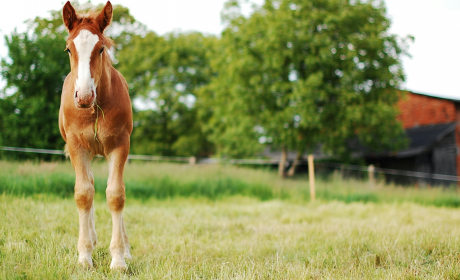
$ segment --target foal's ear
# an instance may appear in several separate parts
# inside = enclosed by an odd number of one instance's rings
[[[67,2],[63,8],[62,15],[63,20],[66,27],[69,32],[69,33],[75,28],[77,24],[78,18],[76,14],[75,10],[71,4],[70,1],[67,1]]]
[[[99,25],[101,33],[102,32],[104,31],[107,26],[109,26],[112,20],[113,11],[112,4],[108,1],[101,12],[100,13],[97,17],[97,22]]]

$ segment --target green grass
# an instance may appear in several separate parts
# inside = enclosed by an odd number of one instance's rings
[[[73,197],[74,173],[69,163],[0,162],[0,279],[460,279],[460,216],[457,191],[442,188],[418,189],[381,185],[371,188],[364,182],[344,180],[337,176],[317,180],[317,201],[312,203],[309,199],[307,178],[303,176],[286,180],[279,179],[275,172],[217,165],[201,165],[195,166],[170,164],[130,163],[126,169],[127,200],[124,215],[133,255],[127,273],[111,272],[109,246],[111,235],[111,220],[104,196],[107,171],[106,163],[96,162],[92,165],[96,184],[96,226],[99,242],[93,254],[94,268],[87,271],[77,265],[78,215]]]
[[[252,197],[263,201],[275,199],[289,200],[296,202],[306,202],[310,200],[310,196],[307,175],[299,176],[293,179],[279,179],[276,172],[260,169],[250,169],[224,165],[199,165],[195,166],[176,164],[134,162],[127,165],[125,172],[126,193],[128,197],[145,200],[150,198],[165,199],[181,197],[206,198],[212,200],[238,195]],[[372,188],[365,182],[354,180],[344,180],[337,175],[326,178],[317,178],[317,185],[316,189],[317,197],[320,201],[340,201],[348,203],[356,202],[393,203],[413,202],[424,205],[452,207],[460,207],[460,195],[455,188],[416,189],[409,187],[402,187],[380,184]],[[70,163],[38,163],[29,162],[15,163],[0,161],[0,193],[21,196],[29,196],[39,194],[49,194],[64,198],[73,196],[75,175]],[[102,161],[95,161],[93,165],[96,193],[101,196],[105,195],[106,182],[108,174],[107,165]]]
[[[263,202],[254,198],[235,196],[213,201],[206,199],[182,198],[160,200],[154,199],[143,201],[128,198],[124,213],[125,220],[132,247],[133,260],[128,262],[129,268],[126,273],[112,273],[109,268],[110,261],[109,246],[111,231],[110,213],[104,199],[96,199],[96,228],[98,233],[99,243],[93,254],[95,267],[87,272],[77,265],[78,214],[73,199],[46,195],[36,195],[24,198],[2,194],[0,198],[0,279],[367,279],[460,279],[460,215],[456,209],[420,205],[412,203],[390,204],[329,202],[325,203],[295,203],[277,199]]]

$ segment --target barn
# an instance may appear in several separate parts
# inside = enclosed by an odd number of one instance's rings
[[[378,168],[411,172],[398,172],[406,174],[384,174],[386,181],[406,185],[430,186],[439,185],[448,185],[459,184],[453,180],[444,180],[433,178],[434,174],[454,176],[460,176],[460,99],[445,98],[407,91],[403,91],[397,105],[400,111],[399,119],[403,125],[408,142],[408,147],[399,151],[385,152],[374,152],[363,147],[356,138],[350,142],[349,148],[355,158],[363,159],[367,165],[373,165]],[[320,147],[314,152],[316,160],[322,161],[317,167],[327,166],[327,162],[333,158],[329,155],[322,153]],[[281,158],[281,150],[272,151],[268,148],[263,152],[264,157],[275,161]],[[295,150],[286,154],[290,165],[296,157]],[[307,172],[307,166],[302,166],[299,171]],[[420,172],[425,174],[418,177],[412,172]],[[357,171],[358,177],[363,174]],[[302,157],[306,159],[306,153]],[[326,173],[331,171],[328,168]]]
[[[460,99],[444,98],[411,92],[405,92],[402,96],[398,104],[401,114],[399,118],[403,125],[409,144],[407,148],[394,152],[374,153],[370,152],[366,152],[363,156],[368,164],[373,164],[377,167],[384,168],[447,175],[460,176],[460,156],[459,152],[460,142]],[[446,185],[456,183],[452,181],[440,180],[429,178],[416,178],[407,176],[387,175],[386,179],[400,183],[414,183],[422,186],[437,185]]]

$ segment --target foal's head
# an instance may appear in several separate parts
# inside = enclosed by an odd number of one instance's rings
[[[74,99],[77,108],[89,108],[94,104],[97,96],[96,90],[100,81],[103,72],[103,68],[110,64],[110,58],[106,51],[111,45],[112,41],[103,35],[104,29],[111,23],[113,10],[111,3],[107,2],[100,14],[78,15],[69,1],[64,6],[62,14],[64,23],[69,33],[67,41],[66,50],[69,54],[71,66],[71,72],[75,79]]]

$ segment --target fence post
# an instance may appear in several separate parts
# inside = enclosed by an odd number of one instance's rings
[[[189,158],[189,164],[191,165],[195,165],[196,163],[196,158],[197,157],[193,156]]]
[[[374,187],[375,183],[374,172],[375,174],[375,168],[373,164],[372,164],[368,166],[368,173],[369,183],[370,187]]]
[[[315,190],[315,184],[314,165],[314,158],[313,154],[309,154],[308,157],[308,161],[309,177],[310,189],[310,193],[311,201],[314,201],[316,197]]]
[[[287,156],[287,151],[285,146],[282,147],[280,162],[279,163],[278,169],[279,168],[278,172],[280,177],[283,178],[287,177],[286,176],[285,170],[286,166]]]

